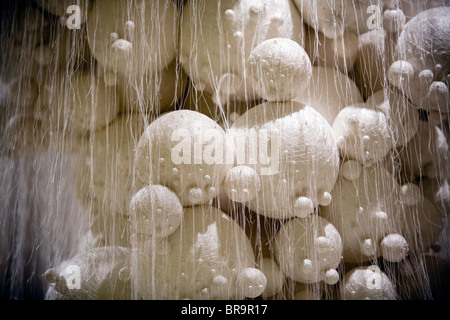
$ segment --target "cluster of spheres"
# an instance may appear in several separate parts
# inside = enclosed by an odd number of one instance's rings
[[[24,299],[31,293],[21,287],[35,284],[34,297],[49,299],[276,299],[280,300],[439,299],[449,298],[450,238],[447,214],[450,209],[450,1],[371,0],[347,1],[303,0],[31,0],[6,2],[2,8],[0,68],[1,195],[0,216],[0,282],[2,297]]]

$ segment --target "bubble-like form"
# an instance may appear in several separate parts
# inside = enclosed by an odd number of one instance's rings
[[[291,100],[303,89],[308,85],[312,74],[312,68],[310,59],[304,49],[296,42],[292,40],[284,38],[274,38],[262,42],[253,49],[248,59],[250,75],[253,83],[257,84],[255,90],[261,98],[271,101],[286,101]]]
[[[177,194],[183,206],[206,203],[217,196],[219,188],[225,177],[227,166],[225,147],[225,135],[223,129],[213,120],[198,112],[187,110],[178,110],[164,114],[151,123],[140,137],[136,150],[136,156],[135,160],[138,185],[145,186],[151,184],[158,184],[166,186]]]
[[[366,266],[355,268],[347,272],[340,285],[342,299],[347,300],[395,300],[399,298],[394,284],[390,278],[376,265]]]
[[[256,197],[244,204],[252,210],[269,218],[287,218],[297,216],[304,217],[310,215],[320,202],[324,204],[331,202],[330,192],[334,185],[339,169],[339,159],[336,142],[332,132],[330,126],[322,116],[311,107],[293,101],[291,102],[269,102],[258,105],[241,116],[227,132],[227,140],[234,148],[236,165],[244,165],[254,169],[258,173],[261,183],[261,187]]]
[[[224,185],[227,196],[232,200],[238,202],[246,202],[251,200],[255,198],[261,187],[260,179],[258,173],[253,169],[247,166],[238,166],[229,170],[225,178]]]
[[[393,234],[398,234],[397,238],[402,237],[399,233],[403,230],[404,222],[402,218],[402,212],[398,206],[400,195],[400,186],[395,179],[387,170],[380,166],[374,166],[367,168],[360,167],[361,172],[358,178],[350,180],[339,178],[332,192],[333,199],[339,199],[338,203],[333,201],[329,207],[321,207],[321,216],[333,223],[343,238],[343,258],[345,262],[354,263],[361,263],[381,256],[390,261],[399,261],[408,254],[408,245],[403,246],[395,253],[391,250],[380,250],[381,243],[391,243],[389,240]],[[407,243],[399,241],[395,243]]]
[[[415,16],[406,23],[398,39],[396,50],[396,60],[391,66],[388,74],[390,83],[400,89],[411,101],[416,107],[430,111],[434,111],[447,115],[450,111],[450,93],[448,85],[448,75],[450,71],[449,57],[450,47],[450,7],[443,6],[423,11]]]
[[[166,255],[152,255],[152,240],[140,240],[133,247],[133,274],[136,278],[134,290],[137,299],[242,299],[246,297],[255,297],[261,294],[265,289],[266,281],[264,274],[255,268],[255,259],[252,247],[244,231],[236,222],[219,210],[209,206],[194,206],[185,209],[183,221],[178,229],[166,239],[170,247],[170,252]]]
[[[313,216],[302,219],[292,219],[282,226],[275,238],[275,256],[284,274],[298,282],[309,283],[315,283],[323,280],[328,284],[334,284],[340,279],[336,269],[341,260],[342,250],[342,242],[340,234],[334,226],[327,220],[318,216]]]
[[[304,28],[297,10],[291,1],[283,0],[242,0],[236,1],[228,0],[219,2],[206,0],[187,2],[183,9],[181,43],[181,61],[184,69],[199,91],[205,91],[212,95],[215,102],[221,105],[233,100],[252,100],[257,98],[254,89],[259,83],[253,83],[248,74],[249,67],[248,59],[252,50],[259,44],[265,40],[273,38],[286,38],[303,44]]]
[[[175,232],[181,222],[183,215],[183,208],[176,194],[166,187],[158,185],[150,185],[139,190],[132,198],[130,204],[130,213],[133,232],[146,234],[159,239],[166,237]]]
[[[94,2],[93,7],[88,16],[87,21],[88,42],[92,53],[99,63],[105,68],[123,75],[141,75],[147,72],[153,73],[164,68],[175,58],[176,50],[177,29],[176,18],[178,13],[175,5],[172,1],[162,0],[155,1],[143,0],[128,2],[117,0],[101,0]]]
[[[384,113],[374,107],[365,103],[345,107],[336,117],[332,127],[337,140],[339,149],[342,155],[367,165],[381,161],[393,147],[393,141],[391,133],[389,129],[389,124]]]

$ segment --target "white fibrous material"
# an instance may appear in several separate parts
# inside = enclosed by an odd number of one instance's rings
[[[177,10],[173,2],[162,0],[154,1],[142,0],[131,2],[117,0],[111,1],[102,0],[94,2],[93,7],[88,16],[87,23],[87,28],[89,44],[92,53],[99,63],[105,68],[122,75],[141,75],[146,72],[152,73],[163,68],[171,63],[175,57],[176,51],[177,27]],[[151,23],[157,20],[158,24]]]
[[[310,60],[304,49],[296,42],[292,40],[283,38],[274,38],[262,42],[252,50],[248,61],[251,78],[253,83],[258,84],[255,88],[256,93],[263,98],[269,101],[288,101],[293,99],[297,93],[308,85],[312,72],[312,68]]]
[[[129,229],[128,224],[129,204],[132,197],[134,169],[134,152],[139,138],[144,130],[144,123],[135,115],[121,115],[106,127],[98,130],[91,136],[91,140],[84,139],[79,161],[79,170],[76,180],[78,196],[83,206],[90,211],[91,228],[99,244],[117,245],[129,247]]]
[[[159,241],[152,237],[137,236],[134,241],[133,248],[134,296],[137,299],[242,299],[246,297],[254,298],[260,295],[264,291],[266,284],[266,279],[263,273],[255,267],[255,258],[250,242],[242,228],[228,216],[219,210],[209,206],[195,206],[184,209],[184,218],[178,230],[166,239]],[[166,246],[168,250],[162,251],[159,246]],[[151,253],[156,250],[156,255]]]
[[[163,115],[150,124],[142,135],[137,146],[136,157],[136,168],[139,181],[142,185],[159,184],[166,186],[175,191],[183,206],[207,203],[218,195],[218,189],[225,177],[226,171],[224,145],[225,147],[225,134],[222,128],[214,121],[201,113],[189,110],[178,110]]]
[[[398,208],[400,185],[395,181],[394,177],[383,168],[375,166],[357,169],[354,164],[343,164],[342,174],[331,193],[333,199],[339,199],[339,201],[333,201],[330,206],[321,208],[321,215],[335,225],[343,240],[343,258],[345,262],[364,262],[381,256],[388,261],[397,262],[405,258],[409,251],[409,246],[404,237],[397,233],[401,231],[401,213]]]
[[[418,127],[418,132],[405,147],[400,150],[399,155],[403,171],[402,172],[409,181],[413,181],[417,177],[439,178],[441,181],[449,178],[449,145],[444,133],[441,128],[427,122],[420,121]]]
[[[371,265],[366,267],[357,267],[347,272],[341,283],[341,291],[342,299],[349,300],[394,300],[398,298],[398,296],[395,285],[387,275],[376,265]]]
[[[275,255],[280,267],[284,274],[298,282],[307,283],[313,283],[321,281],[331,285],[339,282],[339,275],[336,270],[342,258],[342,242],[340,234],[337,230],[330,222],[323,218],[315,216],[302,219],[294,218],[282,226],[275,239]]]
[[[0,300],[80,299],[137,300],[163,299],[210,300],[252,300],[256,302],[209,308],[188,302],[165,313],[215,316],[220,313],[273,315],[278,311],[263,300],[437,300],[450,298],[450,150],[450,0],[58,0],[0,1]]]
[[[184,7],[181,30],[181,60],[183,67],[197,89],[211,94],[215,102],[219,104],[224,104],[230,100],[251,100],[257,98],[254,90],[258,84],[253,82],[249,76],[249,64],[248,59],[253,48],[265,40],[273,38],[285,38],[290,39],[302,45],[304,40],[304,27],[297,10],[291,1],[267,0],[260,1],[252,0],[233,1],[229,0],[219,2],[206,0],[200,1],[188,1]]]
[[[397,90],[394,89],[388,92],[379,91],[368,97],[366,101],[368,105],[376,106],[377,109],[383,112],[386,118],[393,141],[394,147],[402,146],[411,140],[413,136],[417,133],[419,124],[419,113],[408,100]]]
[[[47,128],[52,131],[60,131],[72,134],[82,135],[90,130],[103,127],[112,121],[118,114],[116,90],[105,86],[104,82],[93,75],[85,73],[75,73],[71,78],[61,75],[60,80],[57,86],[52,86],[48,82],[43,85],[38,100],[35,113],[34,114],[35,118],[40,119]]]
[[[51,300],[122,300],[131,298],[131,288],[130,267],[131,249],[120,247],[101,247],[103,248],[92,249],[81,253],[70,259],[63,261],[59,266],[47,270],[44,275],[45,280],[51,285],[46,294],[46,299]]]
[[[268,217],[282,219],[296,216],[301,217],[308,217],[318,205],[328,205],[331,201],[330,192],[334,185],[338,174],[339,159],[336,142],[330,126],[322,116],[312,108],[297,102],[267,102],[253,108],[241,116],[227,132],[227,139],[234,149],[235,161],[238,166],[247,166],[253,170],[243,170],[234,176],[235,168],[227,174],[227,180],[233,179],[225,190],[230,198],[235,201],[244,202],[251,210]],[[247,184],[252,181],[260,181],[252,184],[257,188],[251,189]],[[240,193],[246,193],[247,189],[248,196],[243,197]]]
[[[408,22],[399,36],[396,48],[396,60],[390,67],[388,75],[390,83],[400,89],[412,102],[416,107],[430,111],[435,111],[447,115],[450,111],[449,78],[450,72],[449,57],[450,45],[450,7],[438,7],[421,12]]]
[[[367,98],[377,92],[382,91],[387,85],[387,81],[386,76],[390,65],[394,59],[395,42],[394,42],[391,35],[383,29],[373,29],[359,36],[358,41],[358,50],[353,70],[356,84],[361,91],[363,96]]]
[[[122,107],[125,111],[140,112],[154,114],[160,114],[169,111],[175,110],[175,105],[182,95],[188,82],[186,75],[178,65],[175,59],[165,68],[156,74],[133,77],[118,75],[117,80],[120,96],[122,103]]]
[[[261,270],[265,276],[267,283],[262,295],[263,298],[268,298],[273,296],[281,291],[285,280],[285,276],[281,270],[280,266],[274,259],[268,258],[264,258],[262,262]]]

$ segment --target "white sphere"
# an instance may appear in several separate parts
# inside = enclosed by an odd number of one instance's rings
[[[132,224],[132,231],[138,233],[144,233],[156,238],[164,238],[175,232],[181,222],[183,215],[183,209],[177,195],[172,191],[164,186],[156,185],[150,185],[139,190],[133,197],[130,202],[130,213]]]
[[[255,259],[252,247],[244,231],[236,222],[219,210],[209,206],[194,206],[185,209],[183,221],[177,231],[168,237],[168,243],[171,249],[166,255],[159,255],[151,250],[151,243],[146,245],[145,241],[137,242],[133,247],[134,256],[133,261],[136,280],[135,293],[137,299],[240,299],[261,294],[265,287],[265,278],[261,271],[255,269]]]
[[[335,119],[332,127],[334,132],[341,155],[350,159],[355,160],[366,165],[370,165],[382,160],[392,148],[394,144],[388,120],[383,112],[365,103],[348,106],[341,110]]]
[[[342,299],[349,300],[396,300],[398,297],[394,283],[389,278],[378,266],[372,265],[367,267],[358,267],[347,272],[341,284],[341,291]]]
[[[272,102],[259,105],[251,109],[241,116],[227,132],[227,137],[230,144],[234,145],[236,164],[249,166],[258,173],[261,183],[261,187],[256,197],[245,204],[252,210],[269,218],[287,218],[297,216],[305,217],[312,213],[319,204],[326,205],[331,201],[329,193],[333,187],[339,171],[339,159],[336,142],[329,125],[323,117],[311,107],[295,102]]]
[[[175,5],[172,1],[164,0],[139,0],[131,2],[116,0],[100,0],[95,2],[88,16],[87,25],[88,39],[92,54],[97,60],[104,67],[120,74],[142,75],[146,72],[152,73],[165,67],[175,58],[177,33],[177,10]]]
[[[295,41],[285,38],[274,38],[262,42],[255,47],[251,52],[248,62],[250,66],[249,70],[252,82],[256,84],[255,91],[264,99],[271,101],[283,101],[292,100],[298,93],[301,90],[307,86],[311,77],[312,71],[311,61],[303,48]]]
[[[339,199],[339,201],[333,201],[329,207],[321,207],[321,216],[333,223],[343,238],[343,258],[346,263],[363,262],[381,256],[379,246],[384,237],[402,230],[401,212],[398,207],[400,186],[392,175],[385,169],[379,166],[374,166],[369,168],[361,168],[361,172],[358,178],[350,180],[340,178],[331,192],[333,199]]]
[[[226,172],[225,135],[223,129],[213,120],[198,112],[187,110],[178,110],[164,114],[151,123],[145,130],[140,139],[136,151],[136,169],[139,185],[160,184],[168,187],[178,195],[183,206],[206,203],[218,195],[218,190],[225,177]]]
[[[282,226],[275,238],[275,256],[284,274],[296,281],[306,283],[315,283],[324,280],[328,283],[334,284],[339,277],[335,278],[336,270],[341,260],[342,250],[342,242],[340,234],[334,226],[325,219],[318,216],[312,216],[312,217],[300,219],[292,219]]]
[[[255,98],[254,88],[258,84],[253,83],[248,75],[248,59],[253,48],[265,40],[273,38],[287,38],[303,44],[304,31],[299,13],[291,1],[285,0],[259,0],[219,1],[202,0],[200,1],[188,1],[183,8],[181,44],[181,60],[183,67],[197,89],[211,94],[216,103],[223,104],[229,100],[251,100]]]

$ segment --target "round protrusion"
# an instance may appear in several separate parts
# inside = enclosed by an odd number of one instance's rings
[[[217,195],[217,191],[215,187],[210,187],[208,190],[208,197],[212,199],[216,197]]]
[[[401,186],[400,195],[400,199],[402,203],[402,204],[410,206],[416,205],[421,201],[422,197],[422,193],[419,187],[416,185],[412,183],[408,183]]]
[[[306,197],[299,197],[295,199],[294,206],[294,212],[295,216],[302,218],[305,218],[311,215],[314,211],[314,204],[310,198]]]
[[[225,19],[230,22],[234,22],[236,16],[235,12],[231,9],[227,9],[224,14],[225,14]]]
[[[332,197],[330,193],[328,192],[324,192],[318,197],[318,201],[319,205],[324,206],[326,206],[330,205],[331,201],[332,201]]]
[[[330,249],[329,248],[331,245],[331,243],[329,239],[323,236],[318,236],[320,237],[316,237],[314,240],[315,245],[319,253],[320,252],[325,252]]]
[[[336,142],[339,149],[339,150],[344,151],[345,151],[346,147],[346,140],[344,136],[341,135],[336,138]]]
[[[388,73],[388,78],[389,82],[395,86],[400,88],[404,88],[408,87],[408,81],[412,78],[414,74],[414,70],[412,66],[408,61],[398,60],[393,63],[390,67]]]
[[[120,279],[123,283],[124,282],[130,279],[131,275],[131,269],[127,267],[124,267],[119,270],[118,275],[119,281]]]
[[[361,252],[363,255],[368,256],[375,256],[377,251],[377,247],[375,242],[372,241],[372,239],[367,239],[363,240],[360,246]]]
[[[239,276],[237,280],[238,284],[241,288],[245,297],[252,298],[256,298],[262,294],[267,284],[267,280],[264,274],[259,270],[255,268],[245,268]]]
[[[434,76],[433,72],[431,70],[427,69],[425,69],[420,72],[418,76],[419,78],[421,88],[422,87],[428,88],[431,84],[433,82]]]
[[[133,39],[133,34],[135,29],[135,25],[133,21],[127,21],[125,24],[126,36],[128,40],[132,41]]]
[[[213,279],[211,283],[211,292],[214,298],[219,299],[225,299],[230,296],[229,295],[229,286],[228,279],[222,275],[218,275],[213,278]]]
[[[309,259],[304,259],[302,265],[302,270],[304,274],[308,274],[312,273],[313,269],[313,264],[311,260]]]
[[[119,39],[119,35],[115,32],[113,32],[110,34],[110,38],[111,44],[112,44]]]
[[[255,198],[261,188],[261,184],[259,176],[257,172],[253,169],[247,166],[238,166],[229,170],[224,181],[225,191],[228,197],[233,201],[241,203],[245,202],[250,201]]]
[[[312,75],[312,64],[305,50],[295,41],[285,38],[274,38],[263,41],[253,49],[248,60],[250,68],[250,76],[253,82],[256,84],[255,89],[260,96],[269,101],[288,101],[293,99],[301,90],[307,86]]]
[[[132,230],[137,233],[141,233],[151,235],[156,238],[162,238],[171,234],[177,229],[181,222],[183,213],[183,208],[177,195],[165,186],[157,185],[152,185],[143,188],[136,193],[130,202],[130,213],[132,220]]]
[[[374,216],[377,221],[381,225],[387,222],[387,221],[389,217],[387,213],[382,210],[377,210],[374,212]]]
[[[203,191],[202,189],[198,187],[194,187],[189,190],[189,194],[188,198],[191,204],[199,204],[202,202],[203,198]]]
[[[325,272],[324,281],[325,283],[329,285],[333,285],[337,283],[339,280],[339,273],[334,269],[330,269]]]
[[[343,163],[341,172],[343,177],[348,180],[353,181],[359,178],[360,175],[362,171],[362,167],[361,166],[357,161],[353,160],[350,160]]]
[[[428,95],[430,102],[433,106],[441,107],[442,108],[446,107],[449,99],[449,89],[445,83],[441,81],[435,81],[431,83],[431,84],[428,91]]]
[[[132,43],[124,39],[117,39],[112,45],[111,47],[118,52],[129,53],[132,49]]]
[[[409,246],[405,238],[399,234],[390,234],[383,239],[380,244],[381,254],[384,259],[390,262],[398,262],[404,259],[408,255],[409,251]]]
[[[383,28],[389,33],[400,33],[403,28],[405,24],[406,20],[405,14],[404,14],[402,10],[398,9],[393,9],[395,10],[385,10],[383,14]]]

